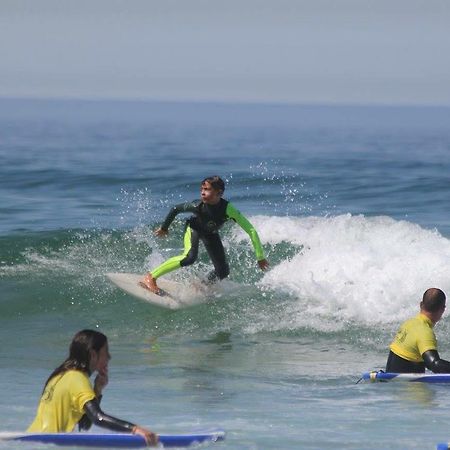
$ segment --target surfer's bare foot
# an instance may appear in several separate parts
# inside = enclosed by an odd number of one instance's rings
[[[159,288],[156,283],[156,279],[152,277],[152,276],[149,272],[143,279],[140,283],[141,286],[158,295],[161,295],[161,292]]]

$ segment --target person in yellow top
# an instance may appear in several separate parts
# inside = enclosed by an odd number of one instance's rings
[[[441,318],[445,310],[446,304],[446,298],[445,294],[442,290],[435,288],[430,288],[423,294],[423,298],[420,304],[420,311],[418,315],[406,321],[401,325],[390,346],[390,350],[386,366],[386,372],[395,373],[424,373],[426,368],[435,373],[450,373],[450,362],[441,359],[437,350],[437,340],[433,329],[435,325]]]
[[[68,358],[52,372],[45,384],[40,400],[35,418],[29,427],[27,432],[43,432],[47,433],[72,432],[78,424],[79,429],[89,429],[92,423],[110,430],[142,435],[148,445],[156,445],[159,437],[153,432],[134,424],[111,416],[103,412],[100,407],[102,392],[108,381],[108,364],[110,358],[107,339],[105,335],[97,331],[91,330],[82,330],[75,335],[71,343]],[[98,372],[92,387],[89,377],[93,372]]]

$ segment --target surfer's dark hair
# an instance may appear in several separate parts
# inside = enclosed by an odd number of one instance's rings
[[[445,307],[446,303],[446,298],[445,293],[441,290],[437,288],[431,288],[427,290],[423,293],[423,298],[420,304],[421,308],[428,312],[434,313]]]
[[[90,363],[91,351],[99,352],[101,348],[107,344],[107,338],[103,333],[93,330],[85,329],[76,333],[71,342],[69,351],[69,355],[64,362],[53,371],[45,383],[44,388],[52,378],[69,370],[77,370],[85,372],[90,376],[90,371],[89,367]]]
[[[222,178],[216,175],[205,178],[206,179],[202,180],[201,185],[202,185],[206,182],[208,182],[215,190],[220,191],[223,193],[225,190],[225,183]]]

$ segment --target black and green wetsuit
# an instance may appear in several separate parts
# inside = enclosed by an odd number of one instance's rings
[[[197,260],[199,241],[202,241],[214,266],[214,271],[207,276],[210,281],[226,278],[229,273],[229,268],[222,243],[218,231],[226,221],[230,219],[238,223],[245,232],[250,236],[255,252],[258,261],[263,260],[264,256],[259,237],[252,224],[229,202],[222,198],[217,204],[213,205],[206,204],[199,200],[183,203],[173,207],[160,228],[166,231],[178,213],[194,213],[187,221],[184,236],[184,250],[182,254],[169,259],[159,266],[151,271],[152,277],[156,279],[165,274],[176,269],[193,264]]]

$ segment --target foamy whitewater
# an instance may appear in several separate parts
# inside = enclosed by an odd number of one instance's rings
[[[0,105],[0,309],[0,367],[2,431],[24,431],[33,418],[43,383],[52,369],[64,359],[73,334],[81,328],[97,328],[109,336],[111,354],[110,379],[102,404],[105,411],[166,434],[221,428],[228,433],[225,441],[210,446],[219,449],[434,449],[437,443],[450,441],[448,387],[356,383],[364,371],[385,367],[388,346],[400,322],[416,313],[422,292],[433,285],[450,294],[450,228],[448,212],[450,160],[450,109],[441,108],[288,106],[1,100]],[[143,273],[182,250],[183,216],[177,217],[166,240],[152,235],[173,204],[199,197],[199,180],[216,172],[227,180],[226,196],[255,224],[271,267],[266,274],[258,270],[248,236],[237,225],[226,224],[221,233],[231,266],[230,278],[217,285],[205,303],[178,311],[163,310],[127,296],[107,281],[106,272]],[[169,276],[188,285],[211,270],[203,249],[197,264]],[[441,356],[449,360],[450,328],[446,314],[436,328]],[[24,444],[0,443],[0,449],[31,448]]]

